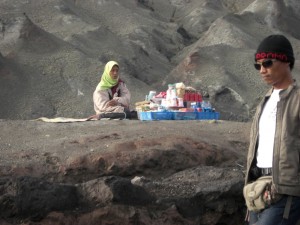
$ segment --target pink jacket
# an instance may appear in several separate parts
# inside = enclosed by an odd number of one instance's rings
[[[112,91],[111,89],[103,90],[96,89],[93,94],[94,109],[97,115],[98,114],[108,112],[124,112],[124,108],[129,108],[130,101],[130,97],[131,97],[130,93],[124,82],[119,82],[115,93],[113,97],[112,95]],[[112,99],[117,100],[119,104],[120,105],[114,106],[107,106],[107,103]]]

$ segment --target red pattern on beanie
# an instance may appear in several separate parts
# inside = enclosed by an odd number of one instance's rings
[[[260,52],[255,54],[255,60],[266,59],[266,58],[271,59],[277,59],[281,61],[286,62],[288,61],[288,59],[287,55],[283,53],[267,52]]]

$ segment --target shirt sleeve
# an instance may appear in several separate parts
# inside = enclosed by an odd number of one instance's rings
[[[101,113],[99,112],[105,112],[106,106],[109,100],[109,95],[107,91],[105,90],[98,90],[96,89],[93,94],[93,95],[94,108],[97,114]]]

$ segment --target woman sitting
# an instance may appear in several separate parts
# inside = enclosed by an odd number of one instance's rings
[[[132,114],[129,109],[130,99],[131,96],[129,91],[125,84],[119,77],[119,66],[117,62],[113,61],[109,61],[105,66],[104,71],[102,75],[100,83],[97,86],[93,94],[94,109],[98,118],[98,119],[103,118],[132,118]]]

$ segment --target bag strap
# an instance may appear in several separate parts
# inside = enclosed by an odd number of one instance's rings
[[[250,213],[248,209],[247,209],[245,217],[245,221],[248,222],[250,221]]]
[[[118,88],[120,84],[120,83],[124,83],[124,80],[123,82],[120,78],[118,82],[115,86],[114,85],[111,89],[112,94],[109,93],[110,100],[111,100],[116,92],[118,95],[118,97],[121,97],[121,90],[119,89]]]
[[[126,119],[127,117],[126,113],[124,112],[106,112],[108,113],[103,113],[99,114],[99,118],[102,119],[100,118],[116,119]]]
[[[283,217],[284,219],[288,219],[291,207],[292,201],[292,196],[289,195],[287,199],[287,200],[284,211]]]

